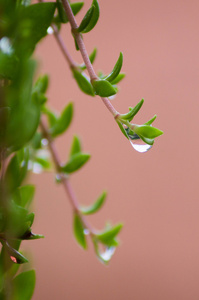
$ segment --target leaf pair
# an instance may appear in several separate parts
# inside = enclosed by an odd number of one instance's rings
[[[95,95],[93,87],[90,82],[90,80],[85,73],[78,71],[80,70],[74,69],[72,70],[73,74],[73,75],[78,85],[82,92],[84,92],[86,94],[94,97]]]
[[[72,144],[70,154],[68,162],[63,166],[62,165],[61,171],[68,174],[75,172],[81,168],[82,168],[85,163],[90,159],[90,154],[84,153],[81,150],[81,144],[79,138],[76,136],[74,136]]]
[[[123,61],[123,53],[122,55],[121,51],[118,59],[111,73],[107,76],[101,79],[97,80],[93,80],[92,83],[93,86],[96,94],[102,97],[109,97],[114,95],[117,93],[117,89],[115,85],[124,78],[125,75],[123,74],[119,74],[122,67]]]
[[[100,11],[98,2],[97,0],[93,0],[92,4],[90,8],[85,15],[82,21],[77,30],[80,33],[86,33],[92,30],[95,26],[99,18]]]

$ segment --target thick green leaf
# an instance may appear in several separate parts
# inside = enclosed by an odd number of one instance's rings
[[[73,103],[69,103],[62,112],[60,116],[55,124],[50,130],[51,135],[54,137],[61,134],[67,130],[71,123],[73,116]]]
[[[90,8],[85,15],[82,21],[77,30],[79,32],[83,32],[86,28],[91,20],[92,16],[94,12],[94,6],[91,6]]]
[[[118,75],[115,79],[111,81],[111,84],[114,85],[118,84],[126,75],[125,73],[122,73],[118,74]]]
[[[149,125],[135,125],[133,129],[134,132],[138,135],[149,139],[153,139],[163,134],[163,131],[160,130],[156,128]]]
[[[13,262],[14,263],[20,264],[27,263],[28,261],[24,256],[15,249],[11,247],[8,243],[9,242],[5,242],[4,244],[3,242],[3,245],[10,258]]]
[[[155,116],[149,120],[149,121],[144,124],[145,125],[150,125],[154,122],[157,117],[157,115],[153,115]]]
[[[121,119],[122,119],[126,120],[131,121],[141,108],[144,102],[144,99],[142,99],[134,108],[130,107],[129,110],[130,111],[126,114],[120,115]]]
[[[16,204],[23,207],[29,207],[33,199],[35,191],[35,186],[29,184],[18,188],[18,190],[16,192],[18,193],[19,197],[15,198],[16,200]]]
[[[82,221],[79,215],[75,213],[74,215],[73,226],[74,235],[79,245],[84,249],[88,248],[87,247],[87,245],[86,238],[84,232],[84,226]]]
[[[31,271],[26,271],[22,273],[21,273],[13,279],[12,284],[13,287],[12,294],[11,300],[29,300],[32,298],[34,291],[36,279],[35,271],[33,270],[29,270]]]
[[[97,239],[103,243],[104,244],[108,246],[116,246],[117,242],[115,239],[122,228],[123,226],[123,224],[119,224],[111,228],[106,229],[105,231],[101,233],[96,235]]]
[[[89,79],[86,75],[87,74],[82,73],[75,69],[73,69],[73,75],[79,87],[84,93],[89,95],[91,96],[95,96],[95,94],[92,86]]]
[[[119,121],[117,121],[117,123],[121,131],[125,136],[128,140],[129,138],[129,137],[126,132],[126,131],[123,126],[123,124]]]
[[[63,23],[67,23],[69,21],[65,11],[61,0],[57,0],[57,4],[59,16],[60,21]],[[80,11],[84,4],[84,2],[75,2],[70,4],[73,14],[75,15]]]
[[[21,9],[18,18],[19,25],[17,29],[19,34],[14,33],[17,38],[15,41],[14,46],[16,49],[19,56],[26,55],[24,54],[30,55],[33,50],[35,46],[39,41],[42,38],[47,35],[47,30],[51,23],[53,18],[56,6],[56,3],[51,2],[39,3],[28,6],[21,7]]]
[[[0,77],[9,79],[13,79],[16,75],[18,70],[18,63],[19,63],[17,58],[15,54],[11,54],[3,53],[0,49]]]
[[[66,165],[62,167],[62,171],[66,173],[72,173],[78,170],[89,160],[90,156],[90,154],[82,153],[77,153],[72,156]]]
[[[107,192],[103,192],[100,196],[91,206],[87,207],[81,207],[81,212],[86,215],[92,214],[96,212],[101,208],[105,201],[106,195],[107,197]]]
[[[111,73],[106,77],[104,78],[108,81],[112,83],[112,81],[116,79],[119,74],[122,67],[123,61],[123,55],[121,51],[118,59]]]
[[[71,157],[76,154],[81,152],[81,144],[80,139],[76,136],[74,136],[73,139],[70,151],[70,157]]]
[[[46,73],[45,75],[39,77],[36,82],[33,88],[33,92],[36,92],[44,94],[47,90],[49,83],[49,77]]]
[[[105,80],[101,79],[102,80],[94,80],[92,83],[93,86],[96,94],[102,97],[109,97],[116,94],[117,92],[117,91],[111,84],[111,83]]]
[[[98,2],[97,0],[93,0],[91,7],[87,12],[81,23],[79,28],[78,29],[79,32],[86,33],[92,30],[95,26],[99,18],[100,11]]]
[[[97,48],[94,48],[93,52],[89,55],[89,58],[92,65],[96,57],[97,53]],[[85,70],[86,68],[85,64],[83,64],[79,66],[81,69],[81,70]]]

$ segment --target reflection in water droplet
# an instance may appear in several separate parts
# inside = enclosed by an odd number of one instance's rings
[[[47,146],[48,144],[48,140],[44,138],[44,139],[41,140],[41,142],[43,146]]]
[[[106,247],[105,251],[102,253],[100,253],[101,258],[105,261],[108,262],[110,260],[114,253],[116,249],[115,247]]]
[[[54,32],[53,28],[50,26],[49,28],[48,26],[47,33],[49,34],[53,34]]]
[[[17,263],[17,260],[14,256],[10,256],[10,259],[15,263]]]
[[[56,174],[55,177],[55,179],[57,183],[61,183],[62,181],[62,176],[60,174]]]
[[[84,229],[84,233],[85,235],[89,235],[90,231],[88,229]]]
[[[139,152],[142,153],[146,152],[152,148],[152,145],[149,145],[144,142],[140,139],[133,140],[129,139],[130,142],[134,149]]]

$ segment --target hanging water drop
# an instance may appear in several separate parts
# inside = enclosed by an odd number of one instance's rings
[[[105,251],[102,253],[100,253],[100,255],[103,260],[103,261],[108,262],[110,260],[114,253],[116,249],[115,247],[106,247]]]
[[[90,233],[90,231],[88,229],[84,229],[84,233],[85,235],[89,235]]]
[[[137,139],[133,140],[129,139],[130,142],[133,148],[137,151],[141,153],[145,153],[146,152],[152,148],[152,145],[150,145],[146,144],[143,140],[142,142],[142,139]]]

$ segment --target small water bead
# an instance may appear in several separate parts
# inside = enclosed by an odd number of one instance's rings
[[[47,33],[50,35],[52,35],[54,32],[53,28],[50,26],[49,26],[47,30]]]
[[[90,233],[90,231],[88,229],[84,229],[84,233],[85,235],[89,235]]]
[[[14,50],[13,50],[10,39],[8,37],[4,37],[0,39],[0,49],[3,53],[8,54],[12,54]]]
[[[33,163],[32,172],[36,174],[41,174],[43,170],[41,165],[38,163],[35,162]]]
[[[43,146],[47,146],[48,144],[48,140],[44,138],[41,140],[42,147]]]

